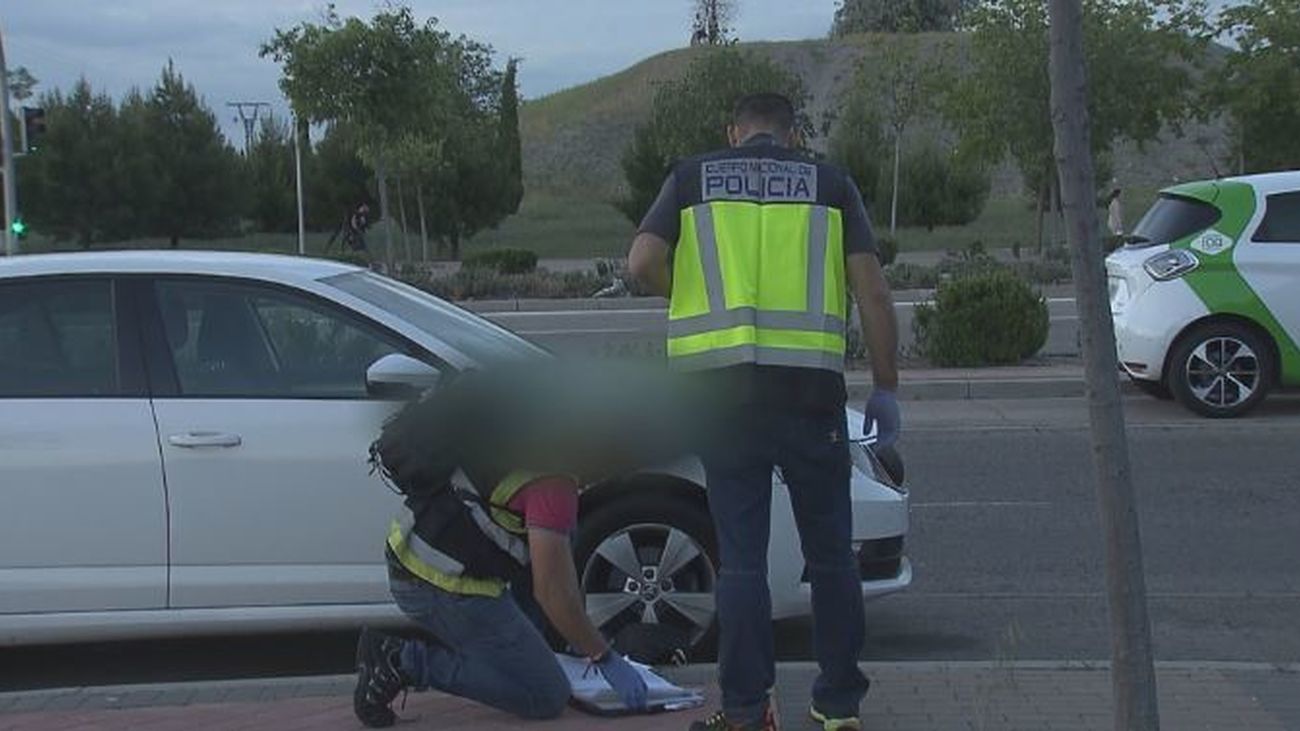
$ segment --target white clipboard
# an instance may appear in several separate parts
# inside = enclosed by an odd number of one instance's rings
[[[573,701],[581,710],[598,715],[620,715],[638,713],[628,708],[598,670],[592,666],[587,659],[556,653],[556,659],[571,684]],[[647,708],[639,713],[654,713],[684,710],[703,706],[705,699],[702,693],[676,686],[654,672],[650,667],[628,660],[630,664],[640,673],[647,686]]]

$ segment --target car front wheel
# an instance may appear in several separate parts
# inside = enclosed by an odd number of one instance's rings
[[[1175,396],[1182,405],[1200,415],[1213,418],[1233,418],[1247,413],[1263,400],[1275,378],[1274,367],[1268,342],[1253,329],[1235,322],[1217,322],[1197,328],[1180,339],[1171,354],[1169,382]]]
[[[649,661],[662,661],[677,651],[688,653],[713,639],[716,616],[714,593],[717,580],[716,548],[707,509],[681,499],[650,493],[620,496],[583,519],[574,551],[590,620],[624,653]]]

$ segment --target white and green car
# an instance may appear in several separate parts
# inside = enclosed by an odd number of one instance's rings
[[[1165,190],[1135,228],[1124,247],[1107,257],[1111,304],[1121,366],[1141,389],[1159,397],[1173,397],[1196,413],[1211,417],[1236,417],[1252,409],[1274,388],[1300,385],[1300,170],[1182,184]]]

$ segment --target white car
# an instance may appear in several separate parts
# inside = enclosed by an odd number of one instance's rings
[[[1272,388],[1300,386],[1300,171],[1294,171],[1187,183],[1164,190],[1128,238],[1126,246],[1107,257],[1112,311],[1121,365],[1140,388],[1158,397],[1175,397],[1193,412],[1210,417],[1235,417],[1250,411]]]
[[[435,297],[357,267],[310,259],[226,253],[121,252],[29,256],[0,261],[0,645],[328,628],[401,621],[388,593],[382,546],[388,525],[401,503],[367,467],[367,449],[396,402],[375,396],[394,384],[466,367],[501,354],[544,356],[535,345]],[[632,623],[654,623],[698,643],[714,624],[715,552],[699,463],[689,462],[584,493],[575,552],[592,617],[611,636]],[[855,444],[852,487],[854,533],[866,597],[900,591],[912,580],[902,548],[909,521],[907,492],[891,485],[863,445]],[[776,475],[769,577],[775,619],[809,613],[810,595],[787,497]]]

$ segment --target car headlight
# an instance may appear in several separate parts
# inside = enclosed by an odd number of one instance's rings
[[[1199,259],[1191,252],[1179,249],[1175,249],[1158,254],[1147,259],[1143,264],[1145,271],[1154,279],[1158,281],[1168,281],[1182,276],[1196,269],[1199,265]]]

